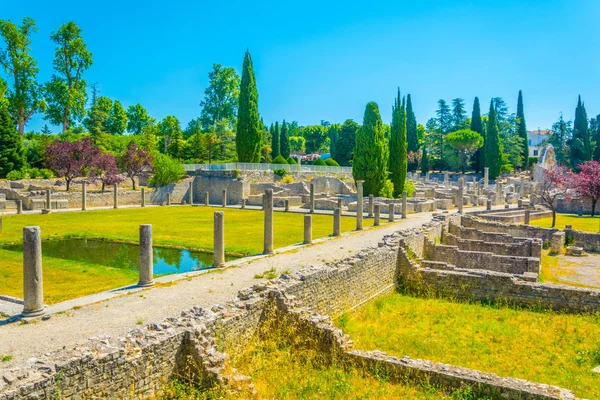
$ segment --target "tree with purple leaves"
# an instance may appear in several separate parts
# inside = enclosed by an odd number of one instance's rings
[[[66,190],[69,191],[72,180],[78,177],[85,176],[97,165],[98,159],[101,155],[101,151],[98,147],[94,146],[89,138],[84,138],[75,142],[63,141],[55,141],[46,148],[47,167],[56,173],[56,175],[65,179],[66,183]]]
[[[115,156],[109,153],[102,153],[97,159],[94,168],[90,172],[90,178],[93,180],[100,180],[102,184],[102,190],[103,192],[107,184],[109,186],[120,183],[125,179],[118,173],[120,172],[117,164],[117,160]]]
[[[120,158],[120,162],[121,168],[125,173],[129,179],[131,179],[133,190],[137,189],[136,188],[135,178],[140,176],[152,169],[153,159],[154,161],[152,154],[144,149],[140,148],[132,141],[127,147],[127,148]]]

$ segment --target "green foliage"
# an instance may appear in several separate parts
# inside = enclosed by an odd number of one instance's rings
[[[489,167],[489,176],[491,179],[495,179],[500,175],[502,166],[502,150],[500,142],[500,136],[496,116],[496,111],[494,105],[494,99],[490,103],[490,110],[488,116],[488,121],[484,146],[484,150],[485,154],[484,158],[485,162],[485,167]]]
[[[6,174],[6,179],[12,181],[14,181],[23,179],[24,175],[22,171],[18,170],[13,170]]]
[[[361,126],[354,121],[348,118],[339,128],[339,132],[337,132],[337,139],[335,145],[331,149],[331,156],[341,165],[346,166],[350,166],[350,162],[352,159],[353,153],[356,143],[356,132]]]
[[[325,160],[325,164],[329,166],[333,166],[338,167],[340,166],[339,163],[332,158],[328,158]]]
[[[273,124],[272,124],[270,129],[269,129],[271,137],[271,157],[274,158],[278,157],[280,154],[280,131],[278,122],[275,122],[274,126]]]
[[[389,143],[389,169],[391,180],[393,184],[393,195],[397,197],[403,193],[406,178],[408,165],[407,146],[407,127],[405,103],[401,98],[400,91],[398,88],[398,93],[392,111],[392,118],[391,131]]]
[[[456,98],[452,100],[452,113],[451,118],[452,122],[452,126],[451,130],[453,131],[465,129],[467,128],[467,114],[465,108],[464,100],[461,98]]]
[[[145,128],[153,124],[156,121],[151,117],[150,117],[146,110],[140,103],[128,107],[127,112],[127,120],[128,118],[127,128],[128,132],[135,134],[142,134]]]
[[[118,135],[123,135],[128,125],[128,120],[127,113],[120,102],[121,101],[116,100],[113,104],[108,123],[108,132]]]
[[[485,143],[485,136],[481,114],[480,107],[480,103],[478,97],[475,97],[473,105],[472,115],[471,120],[470,130],[474,131],[478,133],[482,136],[483,142],[483,146],[475,152],[472,158],[473,162],[473,167],[477,173],[483,171],[484,166],[485,162],[485,153],[484,149]]]
[[[310,125],[312,126],[307,126],[302,129],[302,135],[305,139],[306,153],[315,153],[324,148],[328,139],[327,130],[326,128],[320,125]]]
[[[25,165],[25,150],[22,144],[22,139],[15,128],[14,122],[10,116],[7,107],[0,107],[0,177],[6,177],[9,172],[14,171],[19,171],[23,169]]]
[[[213,69],[209,74],[209,86],[205,89],[204,98],[200,105],[203,107],[200,118],[201,123],[204,130],[208,130],[215,129],[218,122],[226,121],[229,128],[233,128],[232,124],[236,119],[238,107],[240,88],[240,78],[234,68],[228,67],[224,67],[219,64],[213,64]]]
[[[293,165],[297,165],[298,163],[295,158],[294,158],[290,156],[286,160],[288,164]]]
[[[570,147],[571,165],[575,167],[584,162],[592,159],[592,151],[590,133],[588,127],[588,121],[585,106],[581,100],[581,96],[579,96],[575,114],[575,118],[573,126],[573,135]]]
[[[287,173],[287,171],[283,168],[275,168],[277,169],[273,169],[274,174],[281,177],[285,176]]]
[[[462,129],[449,133],[446,138],[448,143],[457,153],[459,157],[463,174],[465,172],[467,157],[477,149],[483,146],[483,137],[478,133],[468,129]]]
[[[404,188],[407,193],[407,196],[411,198],[416,190],[416,186],[414,181],[410,180],[406,180],[405,184],[405,188]]]
[[[247,49],[245,56],[242,71],[242,75],[240,89],[238,114],[237,125],[236,148],[239,162],[260,162],[261,154],[261,139],[262,135],[259,124],[258,100],[258,96],[252,62],[250,54]]]
[[[364,194],[370,194],[379,195],[384,186],[387,178],[388,152],[384,133],[384,129],[377,104],[374,102],[369,102],[366,106],[364,115],[363,124],[356,134],[356,144],[353,161],[353,175],[355,180],[364,180]]]
[[[279,155],[272,160],[272,164],[288,164],[287,160],[280,155]]]
[[[321,158],[319,156],[312,164],[312,165],[319,166],[325,166],[327,165],[325,161]]]
[[[533,156],[528,158],[528,165],[531,167],[538,163],[538,158],[537,156]]]
[[[380,191],[379,196],[387,198],[394,198],[394,186],[393,182],[389,179],[387,179],[384,184],[381,190]]]
[[[524,111],[523,98],[521,89],[519,91],[517,109],[517,134],[521,139],[521,153],[522,161],[520,165],[517,165],[525,169],[528,167],[529,155],[528,137],[527,132]]]
[[[158,187],[167,185],[171,183],[179,182],[185,175],[185,170],[181,162],[175,160],[164,154],[157,154],[154,160],[153,166],[154,168],[154,174],[150,181],[151,185]]]
[[[300,136],[290,136],[289,138],[291,151],[294,152],[304,152],[306,148],[306,140],[304,137]]]
[[[56,177],[55,176],[55,175],[51,170],[44,168],[43,168],[39,170],[40,172],[40,177],[44,179],[48,179]]]
[[[280,153],[283,157],[287,159],[290,155],[291,152],[288,131],[287,123],[284,119],[283,121],[280,133]]]

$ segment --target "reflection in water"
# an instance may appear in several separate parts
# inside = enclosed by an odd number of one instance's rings
[[[43,256],[70,260],[106,266],[114,268],[137,270],[139,261],[139,246],[135,244],[117,243],[97,240],[79,239],[67,239],[54,241],[43,242],[42,249]],[[193,252],[188,250],[154,247],[154,275],[180,273],[211,268],[213,257],[211,253]],[[22,245],[9,245],[2,248],[9,250],[22,252]],[[234,259],[235,257],[226,256],[226,260]]]

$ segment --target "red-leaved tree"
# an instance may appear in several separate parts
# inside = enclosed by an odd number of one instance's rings
[[[555,227],[556,219],[557,198],[566,197],[569,189],[572,188],[573,174],[568,168],[560,166],[555,166],[553,169],[545,170],[543,180],[540,185],[537,186],[537,194],[541,203],[552,211],[552,227]]]
[[[92,144],[90,138],[84,138],[75,142],[63,141],[55,141],[46,147],[46,154],[47,158],[46,163],[47,167],[55,172],[57,176],[65,178],[66,183],[66,190],[69,191],[72,180],[77,177],[86,176],[88,172],[94,168],[101,153],[100,149]]]
[[[574,176],[574,186],[580,196],[591,199],[592,205],[591,216],[594,217],[597,202],[600,197],[600,162],[596,161],[588,161],[579,165],[578,168],[580,170],[579,174]]]
[[[119,169],[117,165],[117,158],[113,155],[108,153],[104,153],[99,156],[93,169],[90,173],[90,177],[93,181],[99,179],[102,184],[102,189],[104,192],[106,185],[120,184],[123,180],[123,177],[119,173]]]
[[[131,180],[134,191],[136,188],[135,177],[138,177],[147,172],[152,168],[153,157],[151,153],[139,147],[134,142],[130,142],[120,159],[121,168]]]

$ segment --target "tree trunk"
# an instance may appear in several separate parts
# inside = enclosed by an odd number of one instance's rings
[[[132,184],[133,190],[136,190],[135,177],[131,177]]]
[[[592,198],[592,207],[591,216],[593,217],[595,216],[595,212],[596,204],[598,199],[596,198]]]
[[[102,182],[102,187],[101,189],[104,193],[105,189],[105,182]]]
[[[20,136],[22,136],[24,135],[24,131],[25,123],[23,121],[19,121],[18,126],[18,132]]]
[[[551,227],[554,228],[556,223],[556,211],[554,210],[552,210],[552,223]]]
[[[69,179],[65,179],[66,181],[66,191],[68,192],[70,188],[70,186],[71,180]]]

